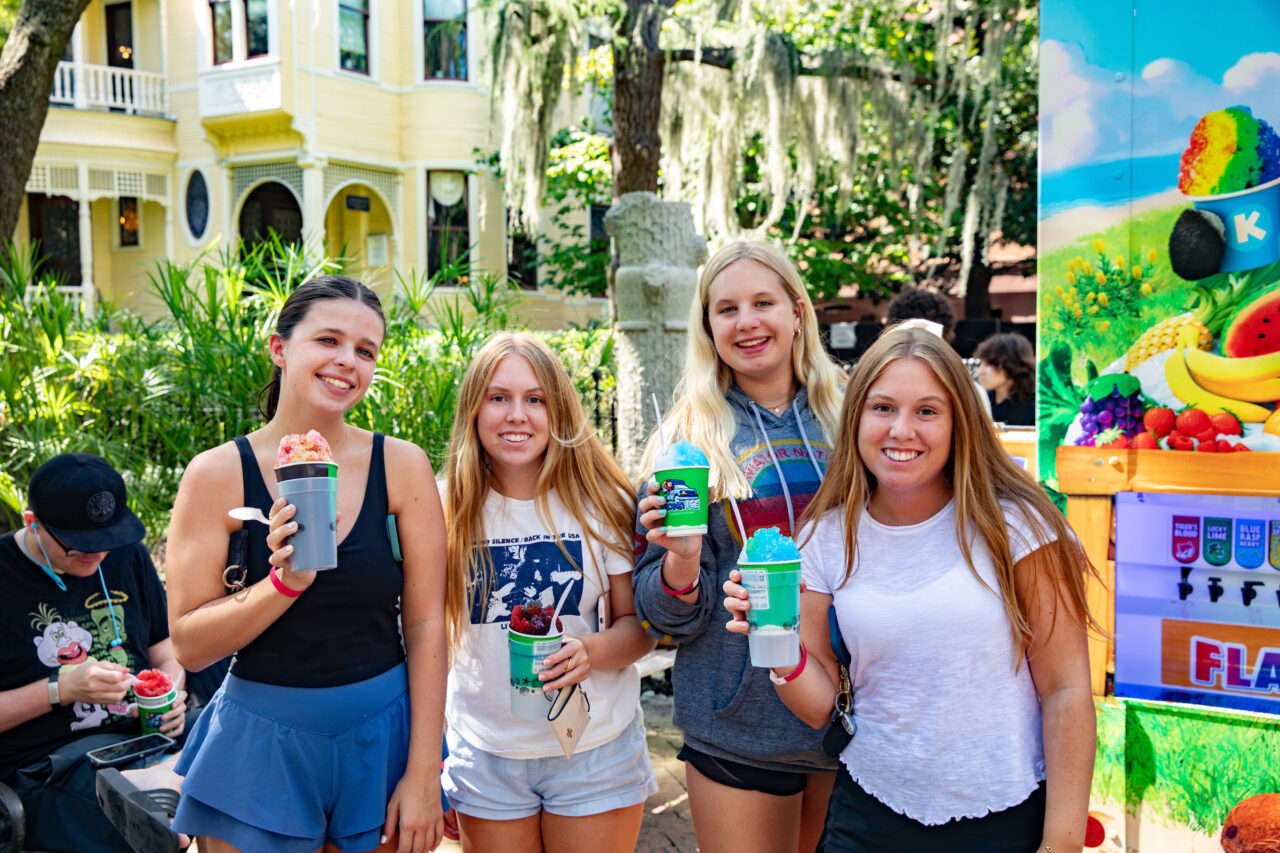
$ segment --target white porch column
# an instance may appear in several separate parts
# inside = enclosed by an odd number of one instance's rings
[[[82,110],[88,107],[88,91],[89,81],[85,63],[87,55],[87,47],[82,19],[76,23],[71,40],[73,56],[72,61],[72,75],[74,92],[73,97],[74,108]],[[82,185],[87,190],[87,182]]]
[[[323,180],[326,161],[322,158],[310,158],[301,161],[303,181],[302,229],[304,240],[308,248],[316,257],[325,255],[325,235],[324,184]]]
[[[81,272],[81,295],[88,313],[93,314],[96,309],[96,291],[93,274],[93,248],[89,172],[89,165],[83,162],[77,166],[78,176],[78,231]]]

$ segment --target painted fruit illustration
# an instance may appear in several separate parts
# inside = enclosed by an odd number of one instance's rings
[[[1254,357],[1280,351],[1280,287],[1274,287],[1241,309],[1232,319],[1222,336],[1222,351],[1225,356],[1239,358]]]
[[[1130,437],[1141,431],[1141,419],[1143,412],[1140,383],[1136,378],[1126,373],[1100,375],[1090,382],[1086,389],[1085,399],[1080,408],[1083,435],[1076,441],[1076,445],[1093,446],[1099,434],[1113,429]],[[1111,439],[1118,433],[1110,433]]]
[[[1280,853],[1280,793],[1263,793],[1248,798],[1235,805],[1225,819],[1220,837],[1220,842],[1225,853]]]

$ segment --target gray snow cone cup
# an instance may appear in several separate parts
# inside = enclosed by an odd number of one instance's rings
[[[293,519],[298,525],[298,532],[286,540],[295,548],[290,562],[292,570],[324,570],[337,568],[337,462],[298,462],[275,468],[279,494],[296,507],[296,514]]]

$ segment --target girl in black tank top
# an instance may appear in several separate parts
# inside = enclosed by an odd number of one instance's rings
[[[443,806],[438,787],[445,673],[443,516],[430,462],[417,446],[347,425],[343,417],[368,391],[385,331],[380,302],[366,286],[343,276],[323,276],[300,286],[287,300],[268,346],[275,372],[265,392],[264,428],[196,456],[184,473],[170,528],[169,602],[174,649],[185,667],[196,671],[234,652],[230,674],[190,734],[176,771],[186,776],[174,829],[218,839],[242,850],[382,849],[382,838],[434,848],[444,834]],[[276,449],[283,436],[311,431],[326,436],[338,466],[338,566],[327,571],[292,571],[290,537],[297,532],[292,504],[273,498]],[[269,526],[246,521],[245,588],[228,595],[222,580],[230,536],[242,528],[227,512],[242,504],[269,515]],[[390,518],[396,518],[403,560],[394,552],[388,531]]]

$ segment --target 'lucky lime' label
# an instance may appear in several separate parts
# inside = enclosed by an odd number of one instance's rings
[[[1204,539],[1203,548],[1205,560],[1213,566],[1222,566],[1231,560],[1232,530],[1232,520],[1228,518],[1204,518]]]
[[[1236,562],[1242,567],[1248,569],[1255,569],[1262,565],[1265,559],[1265,524],[1262,520],[1237,519],[1235,523],[1236,531],[1235,547],[1236,555]]]

